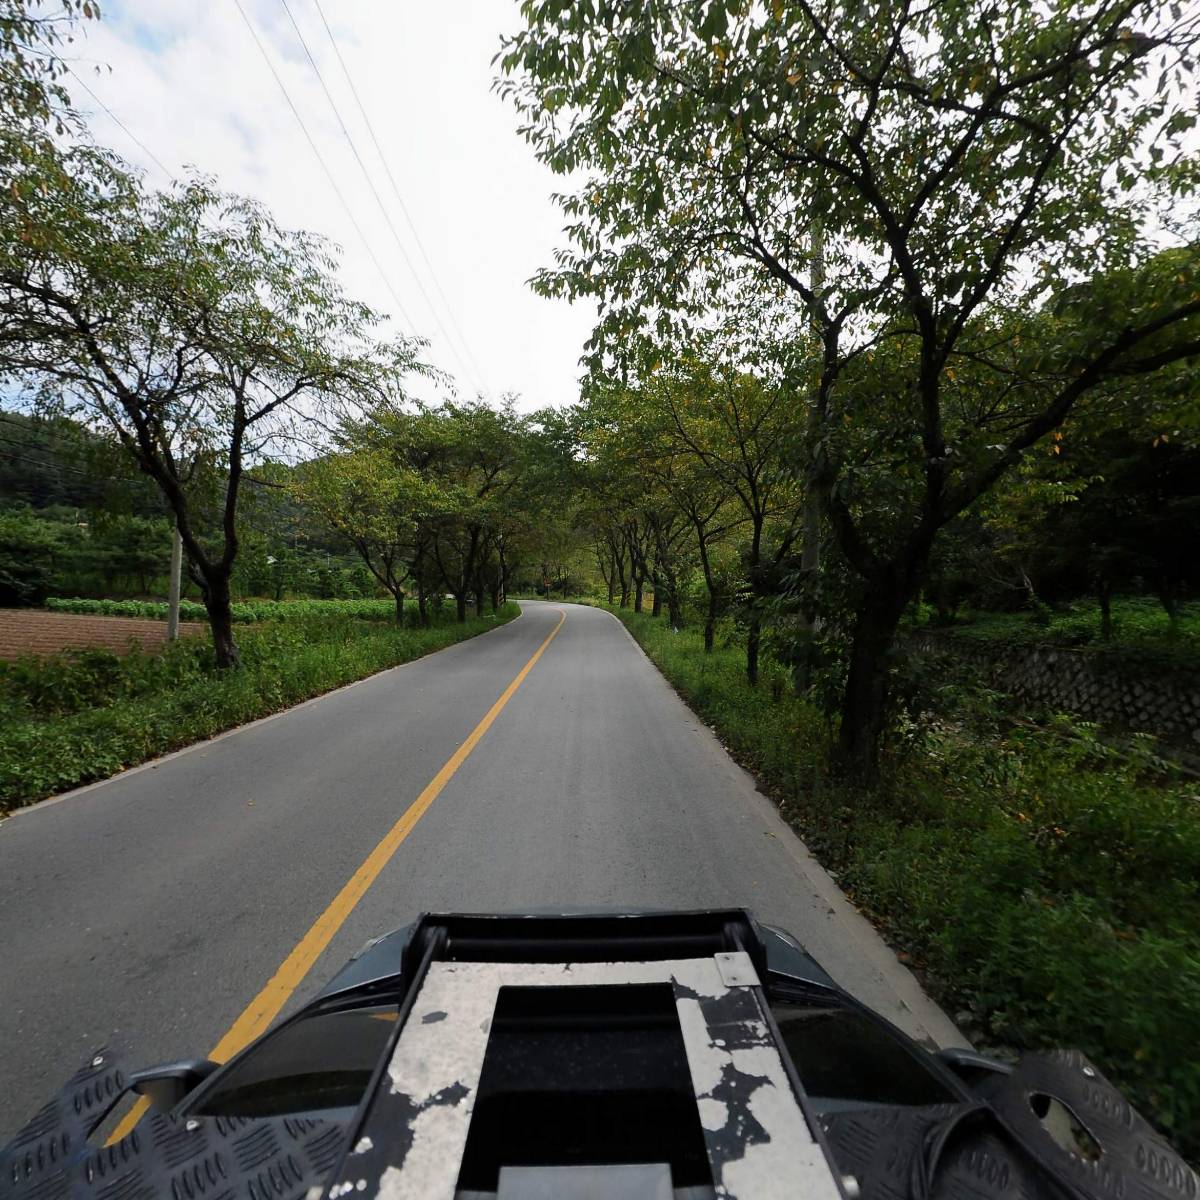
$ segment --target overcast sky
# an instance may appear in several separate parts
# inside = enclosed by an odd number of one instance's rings
[[[517,115],[490,90],[500,35],[520,22],[515,0],[319,0],[448,306],[444,303],[397,201],[313,0],[286,0],[422,283],[426,301],[357,163],[281,0],[240,0],[400,302],[407,322],[325,175],[233,0],[103,0],[101,22],[91,22],[75,63],[75,71],[146,149],[142,149],[78,86],[71,88],[97,139],[145,170],[153,183],[167,182],[151,154],[174,174],[192,167],[216,177],[223,188],[253,196],[268,204],[283,224],[321,232],[341,244],[347,289],[430,340],[429,359],[455,376],[461,395],[517,393],[521,409],[570,403],[577,397],[578,359],[595,310],[537,298],[525,282],[562,241],[562,218],[549,196],[561,182],[540,165],[516,131]]]

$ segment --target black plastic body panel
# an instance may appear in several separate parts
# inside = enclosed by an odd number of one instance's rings
[[[426,916],[369,943],[300,1011],[263,1036],[268,1039],[319,1011],[389,1003],[398,1006],[390,1040],[357,1109],[284,1113],[258,1118],[199,1115],[204,1099],[257,1042],[205,1079],[172,1113],[152,1112],[124,1140],[108,1148],[88,1143],[136,1075],[129,1075],[108,1051],[100,1051],[0,1152],[0,1198],[7,1200],[242,1200],[301,1200],[325,1189],[373,1095],[431,960],[526,962],[619,962],[679,959],[740,951],[751,956],[769,1000],[853,1009],[887,1032],[958,1098],[957,1104],[856,1104],[822,1115],[820,1139],[842,1170],[855,1174],[864,1199],[871,1200],[908,1181],[913,1163],[939,1175],[937,1196],[971,1192],[982,1200],[1057,1195],[1065,1188],[1083,1196],[1139,1195],[1146,1200],[1196,1200],[1200,1189],[1196,1176],[1088,1061],[1074,1054],[1031,1056],[1010,1074],[1002,1065],[960,1051],[942,1058],[930,1053],[840,988],[791,935],[760,925],[743,909],[679,913],[569,913]],[[1044,1131],[1028,1102],[1035,1093],[1060,1100],[1104,1149],[1098,1164],[1063,1155]],[[145,1074],[145,1080],[203,1075],[204,1064],[189,1063]],[[951,1144],[943,1165],[914,1159],[932,1139]],[[803,1109],[808,1102],[792,1059],[784,1057]],[[782,1047],[774,1015],[767,1009],[762,1015]]]

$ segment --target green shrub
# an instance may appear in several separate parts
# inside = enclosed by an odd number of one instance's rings
[[[1084,648],[1109,657],[1115,666],[1124,662],[1138,670],[1200,669],[1200,603],[1184,604],[1174,629],[1159,602],[1133,596],[1112,601],[1113,639],[1107,642],[1100,639],[1100,621],[1097,605],[1077,601],[1060,610],[1044,609],[1041,614],[1026,612],[1004,613],[969,613],[949,627],[938,630],[948,636],[979,642],[1001,649],[1047,644]],[[934,626],[928,609],[919,610],[914,625]]]
[[[1195,1030],[1200,1028],[1200,789],[1157,760],[1145,738],[1121,751],[1101,743],[1093,727],[1060,717],[1044,727],[1005,725],[992,695],[959,680],[937,688],[933,709],[893,736],[881,785],[868,792],[849,792],[825,771],[832,731],[816,708],[765,678],[756,690],[745,684],[741,647],[720,645],[706,657],[698,630],[672,633],[661,620],[616,610],[652,660],[743,763],[755,771],[788,818],[856,901],[907,950],[933,993],[953,1010],[969,1016],[969,1031],[985,1046],[1009,1050],[1071,1044],[1089,1053],[1188,1154],[1200,1152],[1200,1067],[1195,1058]]]
[[[235,671],[217,672],[206,641],[186,639],[159,655],[131,655],[124,659],[94,651],[70,659],[0,665],[0,811],[31,803],[54,793],[106,777],[122,769],[295,704],[313,696],[492,629],[518,615],[519,607],[509,603],[495,616],[473,618],[461,625],[447,618],[425,630],[347,617],[311,616],[306,620],[277,621],[244,631],[239,641],[243,665]]]
[[[303,599],[279,601],[259,600],[237,602],[232,605],[233,619],[239,623],[306,619],[323,616],[335,616],[367,620],[393,620],[395,615],[394,600],[388,599]],[[51,597],[46,600],[46,608],[55,611],[91,615],[133,617],[166,620],[168,609],[166,602],[127,600],[97,600]],[[180,601],[180,618],[186,621],[207,621],[207,613],[203,605],[192,601]],[[416,618],[415,604],[409,611],[408,622],[413,623]]]

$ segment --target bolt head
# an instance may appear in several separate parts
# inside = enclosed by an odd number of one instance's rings
[[[91,1060],[92,1067],[99,1067],[103,1065],[105,1061],[104,1055],[98,1054]]]

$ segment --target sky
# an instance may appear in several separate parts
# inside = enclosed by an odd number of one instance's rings
[[[563,242],[563,218],[549,196],[564,183],[539,164],[517,130],[517,113],[491,91],[501,34],[518,28],[517,0],[285,0],[239,0],[354,217],[348,216],[233,0],[104,0],[102,21],[87,23],[86,38],[75,44],[71,67],[96,98],[68,77],[67,82],[97,141],[114,149],[160,187],[194,169],[214,177],[223,189],[251,196],[267,204],[283,225],[322,233],[343,247],[342,272],[347,291],[391,316],[396,329],[429,338],[428,360],[454,376],[459,396],[515,394],[521,411],[572,403],[578,396],[579,357],[594,320],[594,308],[537,298],[526,282]],[[383,204],[377,202],[289,18],[290,9]],[[321,17],[322,10],[397,187],[394,191]]]

